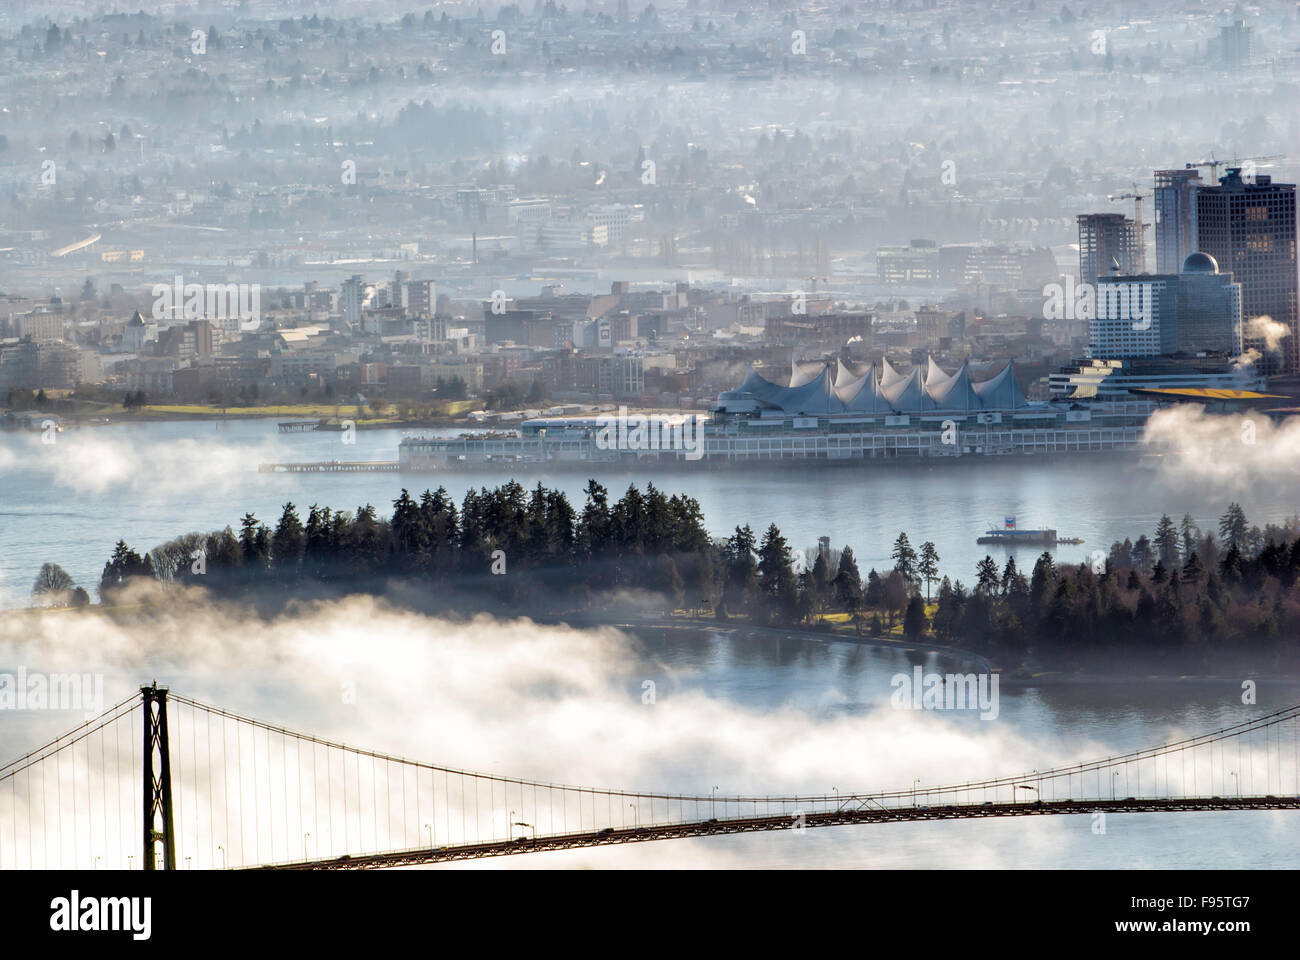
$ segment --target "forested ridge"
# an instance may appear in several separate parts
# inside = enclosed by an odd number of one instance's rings
[[[890,632],[971,649],[1014,665],[1031,661],[1073,665],[1122,654],[1174,661],[1188,669],[1215,663],[1225,653],[1248,655],[1267,667],[1293,663],[1300,616],[1300,518],[1279,526],[1251,527],[1239,505],[1230,504],[1214,531],[1202,532],[1191,518],[1162,518],[1153,535],[1118,542],[1078,566],[1058,565],[1047,551],[1025,572],[1011,555],[1001,564],[986,555],[970,585],[941,573],[938,551],[929,541],[914,549],[905,531],[893,542],[891,569],[860,574],[852,547],[795,551],[773,523],[760,536],[747,524],[724,539],[711,538],[697,500],[631,484],[619,500],[592,479],[580,510],[560,491],[511,483],[469,491],[458,505],[443,488],[413,497],[404,489],[385,519],[370,504],[349,512],[311,505],[304,520],[291,502],[272,526],[247,513],[235,528],[185,535],[142,554],[119,541],[98,585],[102,603],[113,604],[133,577],[203,585],[220,597],[267,589],[293,596],[309,587],[384,594],[394,582],[417,588],[461,611],[564,613],[594,607],[614,608],[634,595],[658,595],[662,607],[716,618],[823,629],[851,627],[863,635]]]

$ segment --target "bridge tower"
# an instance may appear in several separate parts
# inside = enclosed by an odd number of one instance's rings
[[[141,687],[144,712],[143,737],[143,870],[156,870],[157,846],[162,843],[163,869],[175,870],[175,851],[172,810],[172,797],[166,707],[167,688],[159,688],[155,681],[152,686]]]

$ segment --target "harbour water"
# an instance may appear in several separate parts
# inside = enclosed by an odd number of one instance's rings
[[[915,546],[929,539],[939,549],[941,572],[970,583],[980,558],[989,553],[1002,565],[1012,548],[977,545],[977,538],[1014,515],[1022,528],[1054,528],[1060,537],[1084,540],[1052,550],[1059,563],[1085,562],[1095,550],[1108,550],[1112,541],[1152,533],[1163,512],[1177,520],[1189,513],[1204,529],[1213,529],[1230,500],[1240,501],[1252,523],[1281,522],[1297,510],[1284,477],[1235,488],[1172,469],[1142,469],[1134,459],[1080,455],[1050,460],[1031,458],[964,458],[960,461],[907,465],[818,465],[769,469],[757,464],[732,469],[642,468],[635,474],[594,466],[590,474],[619,495],[634,480],[698,498],[711,533],[723,537],[741,523],[760,531],[775,522],[794,549],[813,550],[820,536],[829,536],[834,546],[852,545],[861,570],[889,568],[892,542],[904,530]],[[312,502],[350,510],[370,502],[385,516],[404,486],[414,493],[442,484],[459,500],[467,489],[501,484],[513,474],[505,467],[442,473],[258,473],[258,465],[269,462],[394,460],[400,438],[433,431],[358,430],[351,445],[336,431],[280,435],[273,420],[212,423],[135,423],[64,431],[51,445],[30,434],[0,434],[0,608],[25,605],[36,570],[47,560],[61,564],[93,596],[102,568],[118,538],[143,551],[185,532],[235,526],[246,511],[272,524],[288,500],[303,514]],[[588,473],[571,469],[549,473],[537,467],[522,467],[517,476],[522,484],[558,487],[580,508]],[[1032,565],[1042,546],[1013,548],[1019,565]]]
[[[702,793],[868,791],[1008,774],[1117,753],[1221,726],[1300,700],[1300,686],[1260,680],[1257,705],[1242,705],[1240,679],[1003,687],[996,722],[971,711],[915,712],[890,708],[891,678],[914,668],[953,669],[937,656],[853,644],[708,631],[647,629],[590,635],[520,624],[447,626],[414,614],[354,609],[348,602],[318,612],[312,624],[194,621],[138,636],[101,620],[90,631],[11,620],[0,631],[0,662],[40,670],[63,664],[106,673],[105,699],[114,703],[149,676],[215,703],[297,729],[469,769],[621,787]],[[337,432],[280,435],[273,420],[223,423],[146,423],[68,430],[51,445],[25,434],[0,434],[0,598],[7,607],[23,606],[40,563],[56,561],[91,592],[117,538],[144,550],[183,532],[234,524],[245,511],[273,522],[283,503],[389,507],[401,489],[444,483],[457,498],[469,487],[502,483],[507,474],[258,473],[265,461],[391,460],[402,431],[363,431],[348,445]],[[1116,539],[1151,531],[1163,511],[1211,526],[1230,500],[1239,500],[1253,522],[1282,521],[1292,510],[1286,491],[1258,483],[1247,489],[1217,488],[1203,478],[1142,470],[1113,459],[1025,460],[870,469],[682,470],[636,477],[699,498],[711,531],[722,536],[737,524],[778,524],[796,548],[811,548],[822,534],[853,546],[863,569],[885,567],[897,532],[937,544],[944,570],[969,582],[983,554],[975,539],[1013,514],[1026,526],[1050,526],[1085,543],[1056,548],[1058,561],[1075,562]],[[1300,864],[1300,821],[1287,812],[1114,815],[1100,833],[1091,817],[1021,818],[840,828],[665,842],[539,855],[457,867],[535,866],[1294,867]],[[0,755],[16,755],[80,722],[81,717],[50,711],[9,717],[0,728]],[[559,486],[580,504],[585,474],[520,476],[521,483]],[[340,675],[372,692],[352,706],[339,706]],[[616,494],[634,478],[626,474],[596,474]],[[536,636],[535,659],[517,652],[520,635]],[[657,685],[657,704],[642,707],[646,680]],[[1042,547],[1018,550],[1018,561],[1029,566]],[[454,647],[457,631],[473,631],[472,643]]]

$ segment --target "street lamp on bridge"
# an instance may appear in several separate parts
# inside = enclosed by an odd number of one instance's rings
[[[633,809],[634,813],[634,827],[639,827],[639,813],[636,803],[629,803],[628,806]]]

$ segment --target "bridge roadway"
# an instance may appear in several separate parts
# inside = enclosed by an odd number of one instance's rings
[[[618,828],[430,848],[269,865],[260,869],[309,869],[342,870],[409,866],[459,860],[636,842],[780,830],[892,822],[1039,815],[1089,814],[1095,812],[1118,813],[1182,812],[1248,810],[1300,810],[1300,797],[1270,796],[1086,800],[1059,800],[946,805],[940,806],[864,807],[871,797],[845,797],[844,804],[858,802],[859,807],[824,812],[697,821]]]

